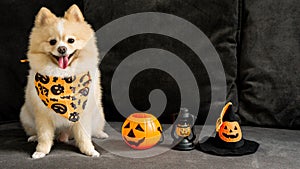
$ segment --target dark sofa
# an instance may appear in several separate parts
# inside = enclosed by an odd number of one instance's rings
[[[177,167],[200,168],[198,167],[218,168],[222,167],[229,168],[297,168],[300,164],[298,159],[300,151],[299,147],[300,109],[300,76],[298,75],[300,63],[299,56],[300,3],[296,0],[227,0],[223,1],[215,0],[142,0],[68,0],[64,1],[54,0],[50,1],[42,0],[25,1],[21,0],[5,0],[0,2],[1,12],[0,54],[1,98],[0,106],[1,138],[0,155],[4,158],[0,160],[1,168],[7,168],[57,167],[70,168],[75,166],[89,168],[96,167],[135,168],[148,166],[150,168]],[[26,59],[26,55],[29,33],[33,25],[34,17],[40,8],[45,6],[59,16],[63,15],[65,10],[73,4],[77,4],[81,9],[86,19],[96,31],[117,19],[128,15],[143,12],[158,12],[175,15],[191,23],[204,33],[216,51],[222,64],[226,81],[225,94],[224,100],[233,102],[234,110],[239,116],[241,122],[245,129],[245,137],[255,140],[261,144],[257,154],[241,158],[227,158],[208,156],[196,150],[189,152],[177,152],[172,150],[159,156],[137,161],[133,159],[122,158],[106,152],[101,160],[87,158],[80,154],[74,146],[59,144],[53,148],[53,154],[46,158],[53,162],[48,164],[47,160],[30,161],[30,155],[34,150],[35,145],[26,142],[26,137],[18,122],[20,109],[24,101],[24,88],[26,84],[29,65],[25,63],[20,63],[19,59]],[[200,96],[200,106],[197,110],[197,125],[203,125],[210,113],[210,106],[216,104],[211,102],[213,92],[219,90],[212,87],[209,75],[204,64],[189,46],[172,37],[150,33],[131,36],[115,44],[105,56],[101,55],[101,61],[100,68],[102,73],[103,103],[107,121],[119,130],[121,122],[126,118],[119,112],[112,98],[111,87],[113,74],[124,59],[133,53],[143,49],[152,48],[159,48],[173,53],[188,65],[196,80],[199,91],[186,91],[191,93],[198,92]],[[182,94],[175,79],[166,72],[155,69],[149,69],[136,75],[130,84],[129,95],[130,100],[137,110],[145,111],[151,107],[148,98],[150,92],[154,89],[160,89],[164,92],[167,101],[165,107],[159,118],[160,122],[166,124],[173,122],[180,108]],[[55,160],[61,161],[56,165]],[[101,141],[94,141],[102,145]],[[218,80],[222,77],[213,77]],[[126,161],[122,167],[122,161]],[[68,156],[60,155],[64,153]]]

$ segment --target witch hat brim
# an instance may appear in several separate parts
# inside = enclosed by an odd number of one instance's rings
[[[216,146],[217,144],[217,142],[215,138],[213,137],[209,137],[205,142],[197,144],[197,149],[203,152],[210,154],[222,156],[240,156],[245,155],[252,154],[256,152],[259,146],[259,144],[253,141],[244,139],[244,143],[242,147],[232,149],[224,148]]]
[[[224,107],[219,118],[216,123],[216,136],[214,137],[209,137],[206,141],[202,143],[198,143],[196,146],[197,149],[203,152],[210,154],[222,156],[239,156],[244,155],[251,154],[256,152],[259,146],[259,144],[253,141],[247,140],[242,137],[242,133],[241,128],[240,131],[241,139],[239,140],[232,140],[229,141],[225,139],[224,140],[224,136],[220,137],[220,132],[222,133],[221,129],[224,129],[224,126],[226,126],[227,128],[228,123],[235,123],[236,128],[240,128],[239,125],[237,121],[238,120],[236,115],[235,114],[232,109],[232,104],[233,103],[229,102]],[[223,123],[227,125],[222,125]]]

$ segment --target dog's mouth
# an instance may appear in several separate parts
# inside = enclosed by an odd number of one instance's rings
[[[73,55],[75,54],[77,50],[74,51],[74,52],[69,55],[63,55],[59,56],[53,55],[51,52],[51,56],[57,61],[58,65],[61,69],[63,69],[67,68],[67,67],[70,63],[72,60]]]

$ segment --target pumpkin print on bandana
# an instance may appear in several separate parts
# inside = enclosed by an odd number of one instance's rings
[[[37,93],[41,100],[46,106],[50,108],[56,113],[62,116],[72,122],[75,122],[79,120],[79,116],[85,108],[87,101],[87,97],[89,93],[89,87],[91,80],[89,72],[80,74],[68,77],[62,77],[64,78],[59,77],[43,75],[39,73],[36,73],[34,82]]]

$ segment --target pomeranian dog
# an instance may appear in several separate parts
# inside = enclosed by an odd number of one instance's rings
[[[99,153],[95,149],[92,143],[92,137],[105,138],[109,136],[103,131],[105,123],[104,115],[101,101],[100,72],[98,68],[98,50],[96,44],[95,34],[90,25],[86,22],[79,8],[74,4],[65,13],[64,17],[57,17],[46,8],[42,7],[36,16],[34,26],[31,33],[29,42],[28,59],[30,67],[28,79],[25,94],[25,102],[21,110],[20,119],[27,135],[29,136],[28,141],[37,141],[38,143],[35,151],[32,156],[33,159],[41,158],[49,153],[53,144],[55,138],[63,142],[67,142],[70,137],[74,138],[77,146],[81,152],[89,156],[98,157]]]

